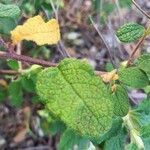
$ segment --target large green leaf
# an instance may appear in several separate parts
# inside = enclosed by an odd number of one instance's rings
[[[109,95],[104,84],[100,78],[95,75],[93,69],[84,61],[73,59],[64,59],[57,67],[53,68],[48,68],[42,71],[39,75],[37,81],[37,92],[40,97],[47,107],[55,116],[59,118],[69,127],[75,130],[82,135],[83,135],[95,140],[98,140],[101,135],[105,133],[110,129],[112,122],[113,110],[113,106],[109,97]]]
[[[145,72],[144,72],[137,67],[130,67],[128,68],[122,68],[120,69],[118,74],[119,76],[119,80],[128,86],[135,88],[142,88],[148,85],[149,84],[149,80]]]
[[[128,23],[122,26],[117,30],[116,34],[120,41],[123,42],[127,43],[132,42],[138,39],[142,36],[144,35],[145,29],[144,27],[138,24],[134,23]]]
[[[0,3],[0,18],[4,17],[7,18],[5,17],[13,18],[18,17],[20,13],[20,10],[18,6],[16,5],[5,5]]]
[[[126,115],[128,113],[129,109],[129,104],[128,95],[124,87],[123,87],[119,85],[117,85],[116,90],[113,95],[112,98],[112,99],[114,106],[114,114],[117,116],[122,116],[122,117]]]

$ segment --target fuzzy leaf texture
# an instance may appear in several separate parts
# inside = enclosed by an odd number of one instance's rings
[[[131,67],[127,68],[122,68],[120,69],[118,74],[119,76],[119,80],[126,85],[134,88],[142,88],[148,85],[149,84],[149,80],[148,77],[145,72],[144,72],[137,67]]]
[[[123,89],[125,88],[119,85],[117,85],[116,89],[112,96],[112,100],[114,105],[114,113],[116,116],[120,116],[122,117],[126,115],[128,113],[129,109],[129,102],[127,93],[125,89]]]
[[[5,5],[0,3],[0,18],[14,18],[19,16],[20,12],[20,10],[18,6],[14,5]]]
[[[21,41],[24,40],[30,40],[36,42],[37,45],[52,44],[56,44],[60,39],[60,33],[59,26],[57,20],[53,19],[49,20],[46,24],[41,17],[42,16],[38,16],[40,15],[36,16],[27,20],[24,24],[25,25],[20,25],[16,27],[12,32],[11,30],[11,37],[14,44],[16,44]]]
[[[144,35],[145,29],[144,27],[138,24],[134,23],[128,23],[122,26],[117,30],[116,34],[120,41],[123,42],[127,43],[132,42],[136,40],[137,40]]]
[[[144,54],[142,55],[141,55],[138,59],[136,63],[139,68],[147,73],[147,74],[150,78],[150,54]]]
[[[95,75],[93,70],[91,66],[84,61],[73,59],[65,59],[57,66],[59,67],[45,69],[40,73],[38,77],[36,86],[38,95],[39,95],[43,102],[46,106],[55,116],[59,118],[69,127],[75,130],[81,135],[85,136],[89,138],[97,141],[101,135],[105,133],[110,129],[112,122],[113,110],[113,106],[105,86],[101,79]]]

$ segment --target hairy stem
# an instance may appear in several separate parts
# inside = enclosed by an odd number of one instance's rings
[[[19,55],[13,52],[12,53],[8,52],[4,52],[0,51],[0,58],[7,59],[12,59],[24,62],[27,62],[31,64],[36,64],[46,67],[51,67],[49,66],[54,67],[58,65],[56,63],[48,62],[50,61],[45,61],[40,59],[36,59],[28,56],[23,55]]]
[[[4,74],[13,75],[19,74],[19,72],[15,70],[2,70],[4,69],[0,70],[0,74]]]

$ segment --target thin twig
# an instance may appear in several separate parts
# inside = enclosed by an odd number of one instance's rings
[[[62,43],[62,39],[57,45],[58,52],[59,51],[62,55],[64,57],[70,57],[69,53],[67,52],[63,44]],[[57,20],[57,22],[59,18],[58,17],[58,9],[59,11],[58,1],[56,2],[57,4],[56,8],[53,2],[53,0],[50,0],[50,3],[55,15],[55,17]]]
[[[103,36],[98,28],[96,24],[91,17],[92,16],[89,17],[92,24],[95,29],[103,42],[107,50],[110,57],[111,62],[115,69],[115,67],[116,67],[114,62],[113,59],[112,55],[111,54],[111,50],[107,43],[106,42]]]
[[[56,65],[58,64],[47,61],[45,61],[40,59],[36,59],[28,56],[23,55],[19,55],[15,53],[5,52],[0,51],[0,58],[7,59],[12,59],[24,62],[27,62],[31,64],[36,64],[46,67],[51,67],[49,66],[53,67],[58,66]]]
[[[117,0],[115,0],[116,7],[118,11],[119,18],[122,20],[124,19],[121,11],[119,1]]]
[[[47,145],[48,146],[40,146],[34,147],[24,148],[21,150],[43,150],[41,149],[47,150],[51,150],[52,148],[51,147]]]
[[[14,70],[2,70],[4,69],[0,70],[0,74],[4,74],[13,75],[19,74],[19,72]]]
[[[57,48],[60,49],[59,52],[60,50],[63,51],[65,57],[69,57],[70,58],[71,57],[69,53],[67,51],[62,41],[63,40],[60,40],[57,45]]]
[[[55,14],[56,19],[58,20],[58,9],[56,9],[54,5],[53,0],[50,0],[50,3],[53,10]]]
[[[144,35],[137,44],[131,54],[128,60],[126,67],[128,67],[131,63],[133,60],[133,56],[134,56],[138,49],[143,43],[146,37],[146,35]]]
[[[22,47],[21,42],[19,42],[16,47],[16,53],[19,55],[21,55],[21,49]],[[21,71],[22,69],[22,65],[21,61],[18,61],[19,67],[19,69],[17,70]]]
[[[149,15],[142,9],[141,8],[135,1],[136,0],[132,0],[133,3],[139,11],[143,14],[149,19],[150,19],[150,15]]]

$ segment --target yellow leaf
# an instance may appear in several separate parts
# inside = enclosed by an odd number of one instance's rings
[[[56,44],[60,39],[60,34],[59,25],[57,21],[58,20],[53,19],[49,20],[46,24],[43,20],[42,17],[38,15],[39,16],[36,16],[27,20],[23,25],[19,25],[12,31],[11,32],[11,38],[14,44],[16,44],[21,41],[25,39],[25,40],[29,40],[33,41],[37,43],[37,45],[52,44]]]

